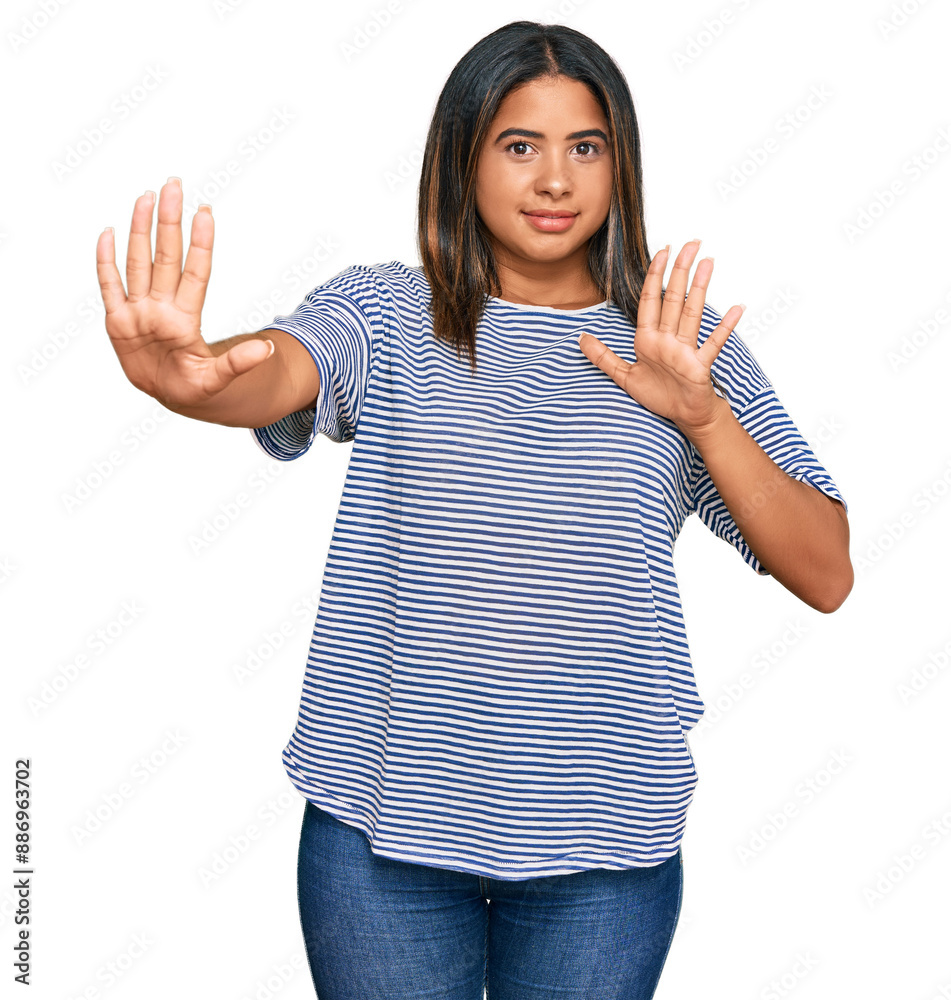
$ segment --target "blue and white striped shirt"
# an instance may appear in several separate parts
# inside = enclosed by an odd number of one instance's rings
[[[426,307],[431,294],[422,268],[395,263],[349,267],[309,293],[297,309],[267,326],[293,334],[310,351],[320,373],[317,406],[251,432],[268,455],[286,461],[305,453],[317,433],[354,443],[326,564],[296,726],[282,756],[289,778],[306,799],[367,835],[374,853],[398,860],[513,880],[598,868],[617,869],[658,864],[678,851],[698,775],[684,736],[704,713],[692,670],[673,561],[675,539],[690,512],[737,549],[754,570],[764,573],[719,496],[696,450],[673,423],[642,407],[580,352],[577,335],[586,328],[624,359],[635,360],[634,326],[613,303],[575,310],[519,305],[489,296],[477,331],[477,376],[451,346],[435,339]],[[748,348],[734,332],[714,363],[714,372],[739,420],[781,468],[833,498],[843,498],[793,423]],[[699,345],[722,318],[705,305]]]

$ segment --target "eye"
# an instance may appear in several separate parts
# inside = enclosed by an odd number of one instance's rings
[[[602,151],[600,145],[591,141],[584,141],[577,144],[574,148],[576,151],[581,149],[581,158],[592,159],[600,155]],[[510,152],[517,158],[527,158],[527,156],[532,150],[531,144],[523,140],[516,140],[505,147],[505,151]]]

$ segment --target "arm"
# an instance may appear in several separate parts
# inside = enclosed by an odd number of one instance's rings
[[[700,243],[691,240],[677,257],[665,295],[661,282],[668,258],[669,245],[651,260],[639,301],[635,337],[637,362],[625,362],[593,335],[582,334],[580,344],[585,355],[643,406],[672,421],[699,451],[712,481],[742,535],[762,566],[799,598],[821,612],[831,612],[841,605],[855,580],[848,552],[849,532],[845,509],[837,502],[785,473],[766,453],[736,418],[726,400],[714,393],[711,383],[711,366],[746,307],[734,305],[698,349],[697,345],[705,296],[713,267],[712,257],[699,261],[690,291],[686,294],[689,269]]]
[[[855,579],[849,553],[849,528],[846,512],[840,503],[783,471],[741,425],[725,400],[719,399],[715,417],[705,428],[683,431],[699,452],[719,494],[746,541],[762,565],[779,582],[807,604],[825,614],[836,610],[849,594]]]

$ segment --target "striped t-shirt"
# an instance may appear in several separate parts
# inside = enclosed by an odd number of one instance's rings
[[[471,377],[468,359],[433,334],[425,272],[395,262],[347,268],[309,293],[297,309],[267,325],[294,335],[310,352],[320,373],[317,406],[251,432],[268,455],[286,461],[304,453],[318,433],[353,446],[326,564],[296,726],[282,755],[290,781],[308,801],[367,835],[373,852],[393,859],[512,880],[598,869],[655,865],[677,853],[698,775],[684,736],[705,710],[695,685],[673,562],[675,539],[692,511],[758,572],[764,572],[723,504],[697,452],[675,425],[641,406],[582,354],[577,337],[586,328],[624,359],[635,360],[634,326],[613,303],[573,310],[515,304],[489,296],[477,332],[477,374]],[[841,501],[838,489],[795,427],[748,348],[734,332],[714,363],[713,371],[738,420],[787,473]],[[698,345],[722,318],[705,305]]]

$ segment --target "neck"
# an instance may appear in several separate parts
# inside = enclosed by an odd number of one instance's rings
[[[502,259],[496,254],[496,267],[501,287],[500,299],[520,304],[535,305],[566,309],[580,309],[601,303],[605,299],[587,269],[586,248],[581,248],[581,260],[575,255],[569,260],[554,262],[522,261],[515,262]]]

